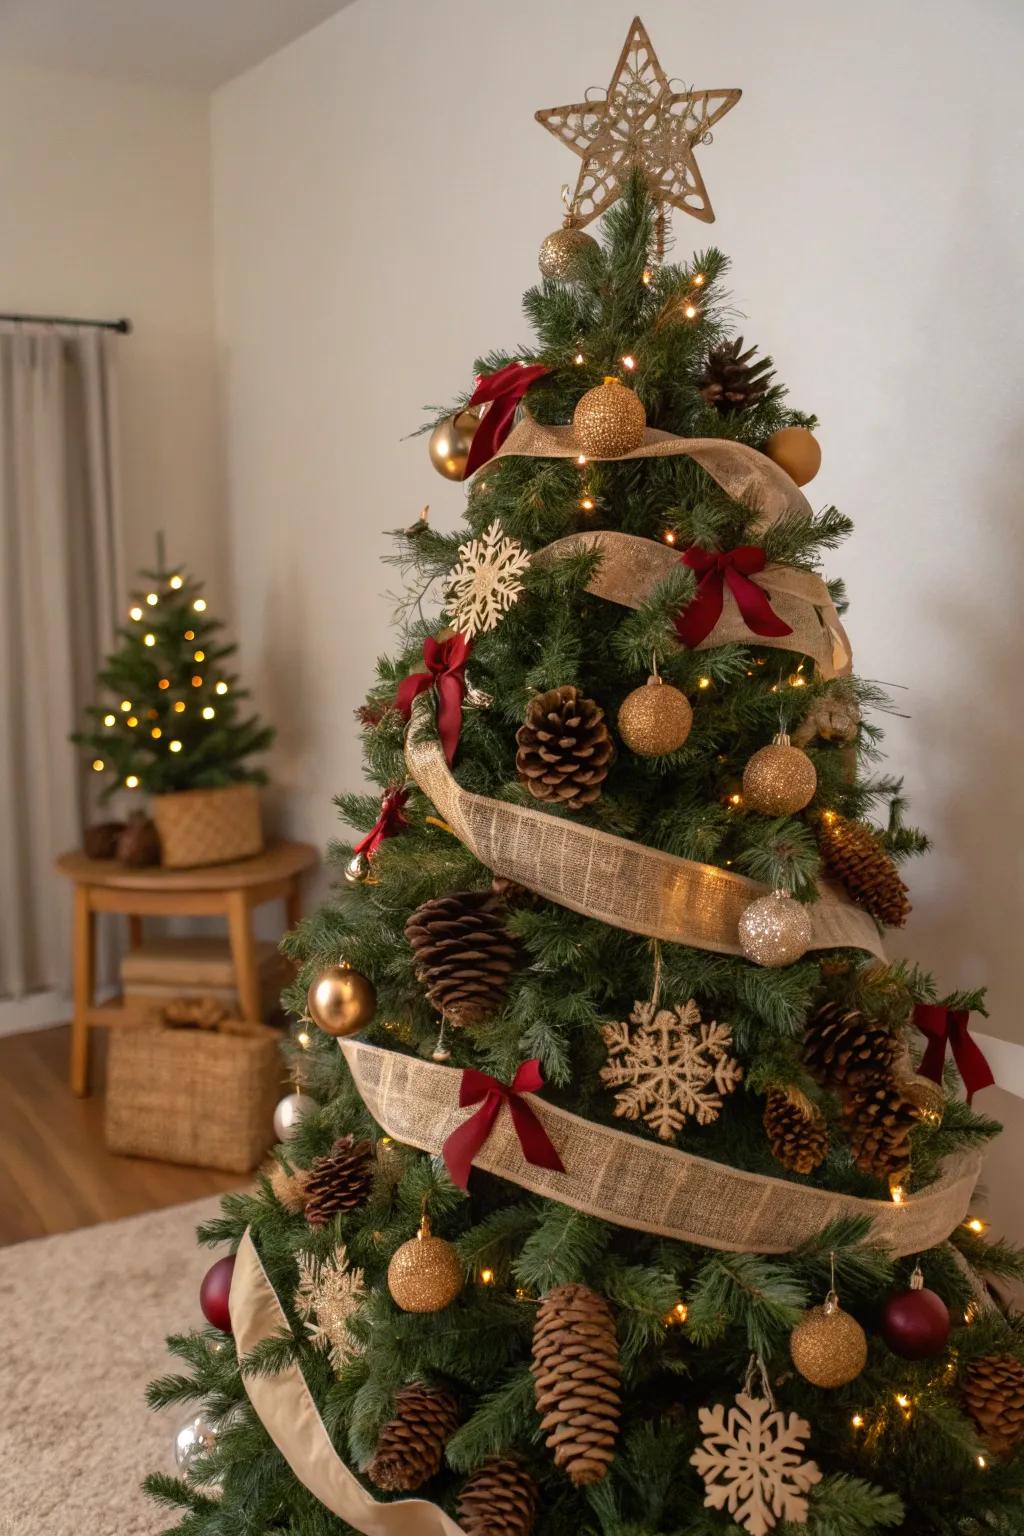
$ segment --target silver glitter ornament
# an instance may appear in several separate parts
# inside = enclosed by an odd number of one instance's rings
[[[204,1416],[200,1414],[192,1416],[182,1424],[176,1433],[174,1451],[177,1468],[186,1478],[192,1474],[196,1461],[210,1453],[217,1446],[217,1428]]]
[[[806,909],[784,890],[777,890],[750,903],[740,917],[738,927],[741,949],[747,959],[766,967],[786,966],[802,958],[810,945],[813,934],[811,919]]]
[[[580,275],[581,257],[587,250],[597,249],[597,242],[588,234],[569,223],[545,237],[539,251],[539,268],[544,277],[568,282],[577,281]]]
[[[274,1111],[273,1124],[275,1135],[279,1141],[287,1141],[294,1133],[301,1118],[318,1107],[316,1101],[304,1093],[297,1091],[287,1095],[280,1100]]]

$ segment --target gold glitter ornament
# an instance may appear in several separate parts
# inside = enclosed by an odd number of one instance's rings
[[[742,788],[744,804],[748,809],[772,816],[791,815],[805,808],[813,798],[817,785],[816,769],[806,753],[792,744],[787,733],[778,733],[772,742],[755,753],[745,767]]]
[[[655,671],[645,685],[634,690],[624,700],[617,717],[617,728],[622,741],[633,752],[642,756],[659,756],[673,752],[683,745],[691,730],[693,715],[689,701],[680,690],[662,680]]]
[[[606,376],[602,384],[587,391],[577,403],[573,416],[573,430],[577,446],[587,458],[612,459],[624,456],[642,445],[646,426],[646,415],[642,404],[634,391],[614,376]]]
[[[916,1115],[923,1123],[936,1127],[940,1125],[944,1117],[946,1106],[945,1094],[941,1085],[929,1078],[915,1073],[908,1077],[898,1079],[899,1090],[903,1097],[912,1107]]]
[[[832,1389],[848,1384],[861,1374],[866,1363],[868,1350],[866,1334],[859,1323],[841,1308],[837,1295],[833,1289],[823,1305],[809,1309],[790,1335],[790,1352],[795,1367],[803,1378],[817,1387]]]
[[[370,1023],[373,1018],[376,1006],[376,994],[373,983],[343,962],[328,968],[314,979],[307,992],[307,1007],[312,1020],[322,1031],[334,1037],[353,1035]]]
[[[464,479],[469,452],[480,421],[480,410],[476,407],[471,407],[455,413],[437,425],[431,434],[429,442],[429,455],[434,468],[446,479],[459,482]]]
[[[463,1282],[462,1266],[456,1249],[448,1242],[431,1234],[429,1217],[424,1214],[416,1236],[398,1248],[390,1261],[387,1279],[392,1298],[403,1311],[414,1313],[429,1313],[441,1311],[453,1302],[462,1290]]]
[[[805,908],[784,890],[776,890],[751,902],[740,916],[738,927],[740,945],[746,958],[760,965],[771,968],[786,966],[800,959],[806,952],[813,936],[811,919]]]
[[[539,267],[543,277],[569,282],[577,280],[579,274],[580,258],[588,249],[597,250],[597,242],[572,222],[567,221],[564,226],[545,237],[539,250]]]

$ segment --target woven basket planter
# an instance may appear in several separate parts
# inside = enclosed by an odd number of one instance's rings
[[[168,868],[187,868],[225,863],[250,857],[262,851],[263,845],[259,790],[255,784],[241,783],[220,788],[185,790],[156,796],[151,805],[161,844],[161,863]]]

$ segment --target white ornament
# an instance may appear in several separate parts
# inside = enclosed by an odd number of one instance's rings
[[[716,1120],[722,1105],[722,1095],[730,1093],[742,1077],[742,1068],[727,1052],[733,1041],[730,1027],[713,1022],[702,1023],[699,1009],[691,998],[685,1005],[661,1009],[652,1001],[636,1003],[628,1024],[619,1021],[604,1026],[601,1032],[608,1049],[609,1061],[599,1074],[607,1087],[619,1088],[615,1114],[630,1120],[641,1118],[664,1140],[670,1140],[690,1117],[702,1126]],[[633,1034],[630,1024],[639,1026]]]
[[[804,1444],[810,1433],[810,1424],[799,1415],[779,1412],[770,1401],[740,1392],[729,1409],[722,1404],[697,1410],[704,1441],[689,1459],[705,1482],[705,1507],[726,1511],[753,1536],[765,1536],[779,1520],[806,1524],[808,1509],[806,1491],[823,1477],[815,1462],[803,1460]]]
[[[274,1131],[279,1141],[286,1141],[293,1135],[301,1118],[317,1107],[316,1101],[302,1092],[295,1092],[287,1095],[280,1100],[274,1111],[273,1122]]]
[[[331,1260],[319,1264],[311,1255],[301,1254],[298,1261],[299,1283],[295,1293],[295,1309],[303,1319],[308,1333],[316,1346],[327,1351],[333,1368],[339,1372],[349,1358],[361,1352],[361,1347],[348,1331],[348,1318],[361,1302],[364,1294],[363,1273],[348,1266],[345,1248],[339,1247]]]
[[[522,591],[521,575],[530,563],[529,555],[518,542],[504,535],[500,522],[496,519],[487,529],[482,538],[469,541],[459,548],[460,562],[453,568],[448,581],[448,600],[444,611],[458,632],[467,638],[496,627],[504,613],[516,603]]]

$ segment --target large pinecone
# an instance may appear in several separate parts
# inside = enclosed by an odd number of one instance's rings
[[[531,795],[541,801],[555,801],[570,810],[580,810],[598,799],[615,748],[601,708],[593,701],[583,696],[575,686],[567,685],[538,695],[529,704],[526,720],[517,733],[516,771],[521,782],[525,783]]]
[[[368,1477],[380,1489],[390,1492],[409,1492],[417,1489],[439,1472],[442,1463],[445,1445],[458,1424],[457,1402],[448,1391],[413,1383],[401,1389],[396,1396],[394,1417],[380,1429],[374,1454],[367,1468]]]
[[[417,977],[426,984],[427,996],[440,1013],[454,1025],[472,1025],[486,1021],[502,1007],[517,956],[517,944],[504,926],[505,903],[501,894],[486,890],[453,892],[424,903],[414,911],[406,923],[405,934],[415,954]]]
[[[882,1024],[866,1018],[856,1008],[847,1008],[837,1002],[826,1002],[816,1010],[807,1023],[803,1052],[804,1062],[818,1083],[832,1089],[851,1089],[891,1078],[898,1043]]]
[[[467,1536],[530,1536],[536,1517],[539,1497],[536,1483],[520,1460],[513,1457],[494,1457],[484,1462],[469,1478],[462,1488],[458,1502],[458,1520]]]
[[[905,1173],[911,1162],[910,1133],[920,1121],[915,1108],[904,1096],[895,1080],[867,1084],[850,1091],[844,1099],[843,1119],[855,1163],[862,1171],[884,1179]]]
[[[704,399],[722,413],[736,412],[757,404],[763,399],[773,379],[772,359],[766,356],[756,362],[752,361],[757,350],[756,346],[743,350],[743,338],[739,337],[730,342],[725,342],[711,349],[698,382],[698,387]]]
[[[991,1450],[998,1454],[1009,1454],[1024,1440],[1024,1363],[1010,1355],[989,1355],[978,1358],[968,1365],[961,1378],[961,1387],[967,1410]]]
[[[820,848],[827,870],[839,879],[853,899],[886,926],[899,927],[904,925],[911,910],[907,889],[876,831],[867,823],[851,820],[831,811],[817,818],[816,829]]]
[[[309,1170],[305,1188],[305,1216],[311,1226],[323,1226],[336,1215],[354,1210],[366,1201],[371,1191],[375,1164],[372,1144],[366,1140],[357,1141],[351,1134],[338,1139],[329,1153],[315,1159]]]
[[[828,1131],[824,1117],[814,1104],[797,1089],[775,1089],[769,1093],[763,1117],[763,1124],[773,1156],[788,1171],[808,1175],[823,1162],[828,1150]]]
[[[601,1481],[613,1460],[620,1412],[618,1348],[614,1320],[605,1298],[583,1285],[569,1284],[547,1292],[538,1306],[533,1336],[533,1363],[536,1403],[549,1449],[553,1451],[556,1464],[564,1469],[577,1487]]]

